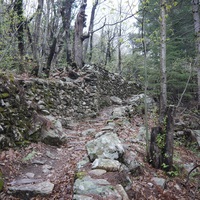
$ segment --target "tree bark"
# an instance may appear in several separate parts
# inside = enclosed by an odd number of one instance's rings
[[[165,125],[162,127],[156,127],[152,128],[150,144],[149,157],[149,161],[152,165],[154,168],[161,169],[168,171],[172,170],[173,166],[173,139],[174,125],[173,120],[175,111],[175,107],[167,107],[165,113]]]
[[[63,28],[65,31],[65,37],[66,53],[66,59],[67,63],[71,63],[72,61],[72,57],[71,53],[70,44],[72,43],[70,39],[70,32],[71,16],[72,6],[75,0],[64,0],[63,3],[61,10],[62,21],[63,23]]]
[[[122,72],[122,65],[121,67],[122,63],[121,48],[122,40],[121,42],[122,30],[122,24],[121,20],[122,10],[122,1],[120,0],[119,7],[120,22],[118,28],[118,42],[117,46],[118,50],[117,63],[117,67],[119,75],[121,76]]]
[[[87,4],[87,0],[82,0],[82,4],[81,4],[79,12],[76,18],[75,26],[74,41],[74,47],[73,51],[74,55],[74,61],[79,69],[83,67],[83,43],[84,39],[88,38],[88,36],[84,36],[83,34],[83,30],[86,25],[85,24],[86,20],[86,16],[85,11]]]
[[[39,53],[40,47],[40,33],[41,27],[40,29],[41,24],[42,12],[43,10],[44,0],[38,0],[38,5],[36,13],[37,11],[37,13],[35,21],[35,27],[33,35],[33,56],[35,61],[36,61],[39,68],[38,72],[38,76],[41,73],[42,69],[42,68],[39,56],[41,54]]]
[[[94,24],[95,12],[98,4],[98,0],[95,0],[94,4],[93,5],[91,15],[89,28],[88,32],[90,37],[89,38],[90,49],[89,50],[89,61],[90,63],[92,59],[93,47],[93,34]]]
[[[164,119],[166,107],[167,105],[167,87],[166,62],[166,0],[161,0],[161,7],[160,11],[161,19],[161,43],[160,62],[161,76],[160,85],[161,89],[160,98],[160,113],[159,120],[160,124],[162,124]]]
[[[18,46],[20,56],[20,60],[22,61],[24,57],[24,25],[23,8],[23,0],[18,0],[15,2],[14,9],[14,10],[17,14],[18,21],[17,24],[17,30]],[[22,63],[20,63],[19,67],[19,71],[22,72],[24,72],[24,67]]]
[[[198,96],[198,110],[200,110],[200,20],[199,3],[200,3],[199,0],[193,0],[191,1],[192,5],[193,17],[194,21],[194,25],[196,40],[196,46],[197,54],[196,58],[197,68],[197,72],[198,88],[198,92],[197,90]]]

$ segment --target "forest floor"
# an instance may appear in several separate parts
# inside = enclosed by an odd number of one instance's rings
[[[93,136],[83,136],[81,133],[85,130],[93,128],[98,132],[104,127],[112,112],[113,107],[108,107],[100,112],[99,116],[93,119],[87,119],[73,124],[73,126],[69,129],[63,130],[66,132],[68,140],[66,146],[58,147],[49,146],[42,143],[32,143],[26,146],[19,148],[10,148],[0,153],[0,168],[4,176],[5,183],[3,192],[0,195],[0,199],[4,200],[14,200],[18,199],[7,194],[7,187],[15,183],[19,180],[24,178],[31,177],[35,179],[50,180],[54,185],[53,193],[47,197],[35,197],[31,200],[53,199],[66,200],[72,200],[73,192],[73,186],[77,163],[83,159],[83,157],[87,155],[85,147],[86,143],[94,138]],[[139,116],[135,116],[131,121],[131,126],[127,127],[119,126],[117,132],[118,136],[122,139],[125,144],[131,146],[133,151],[137,152],[138,160],[142,165],[143,171],[142,175],[133,178],[132,189],[128,193],[130,200],[135,199],[168,200],[166,199],[189,200],[200,199],[200,191],[197,187],[197,179],[195,176],[191,177],[186,185],[185,184],[187,178],[188,172],[183,169],[183,165],[196,162],[200,163],[200,153],[190,150],[182,145],[176,144],[174,149],[175,161],[174,177],[169,177],[164,171],[155,169],[145,161],[145,144],[134,142],[138,134],[140,128],[143,123],[143,119]],[[166,179],[166,185],[165,189],[156,186],[152,186],[151,182],[151,178],[157,176]],[[113,186],[118,182],[117,178],[110,178],[114,175],[107,173],[107,178],[111,181]],[[153,127],[153,122],[149,121]]]

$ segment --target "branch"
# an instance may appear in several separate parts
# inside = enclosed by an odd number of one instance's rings
[[[182,93],[180,98],[176,107],[178,108],[179,107],[183,97],[187,89],[189,82],[191,78],[192,72],[192,67],[190,62],[190,74],[187,81],[184,89]]]
[[[195,166],[190,170],[188,174],[187,179],[184,185],[188,185],[187,184],[189,181],[189,177],[192,172],[197,168],[200,167],[200,165],[197,165]]]
[[[106,24],[106,19],[105,17],[105,21],[103,25],[99,28],[91,32],[93,33],[98,31],[104,27],[107,26],[113,26],[117,24],[121,23],[127,20],[128,19],[133,18],[131,17],[135,17],[135,15],[139,13],[142,9],[136,12],[137,13],[132,14],[125,18],[121,20],[114,23],[108,24],[110,23]],[[138,20],[137,17],[136,19]]]

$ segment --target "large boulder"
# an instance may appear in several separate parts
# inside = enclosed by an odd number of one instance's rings
[[[122,198],[120,194],[117,191],[107,180],[103,179],[94,179],[89,176],[85,176],[85,177],[76,180],[74,184],[74,195],[73,200],[81,199],[94,199],[90,197],[92,196],[97,198],[96,199],[102,198],[103,199],[109,199],[122,200]],[[85,198],[80,198],[80,194],[83,197]]]
[[[35,118],[35,122],[32,128],[29,132],[29,135],[32,140],[36,141],[40,140],[45,143],[54,146],[58,146],[62,145],[66,143],[66,136],[63,132],[62,124],[61,124],[60,120],[50,115],[46,116],[42,115],[37,115]]]
[[[129,106],[130,105],[137,108],[144,107],[144,102],[145,94],[139,94],[137,95],[132,95],[128,100],[127,102]],[[153,109],[156,105],[156,101],[155,103],[154,99],[149,96],[146,96],[146,101],[148,109]]]
[[[97,158],[103,158],[115,160],[119,160],[121,159],[124,152],[124,149],[122,144],[116,133],[110,132],[108,132],[95,139],[90,141],[86,144],[86,148],[90,161],[92,162]]]
[[[35,196],[40,195],[45,196],[51,194],[53,190],[54,186],[54,184],[48,181],[41,182],[37,182],[37,180],[35,181],[30,181],[26,184],[22,184],[22,183],[18,185],[15,185],[8,187],[8,193],[13,194],[11,195],[16,196],[20,198],[21,199],[29,199]]]

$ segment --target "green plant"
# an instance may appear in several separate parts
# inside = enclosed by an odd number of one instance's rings
[[[159,133],[156,138],[156,142],[159,148],[162,149],[163,149],[165,145],[166,135],[162,133]]]
[[[161,165],[163,169],[167,169],[169,166],[167,164],[163,163],[161,164],[163,165]]]
[[[175,170],[176,171],[170,171],[166,173],[171,177],[175,177],[179,175],[179,172]]]

